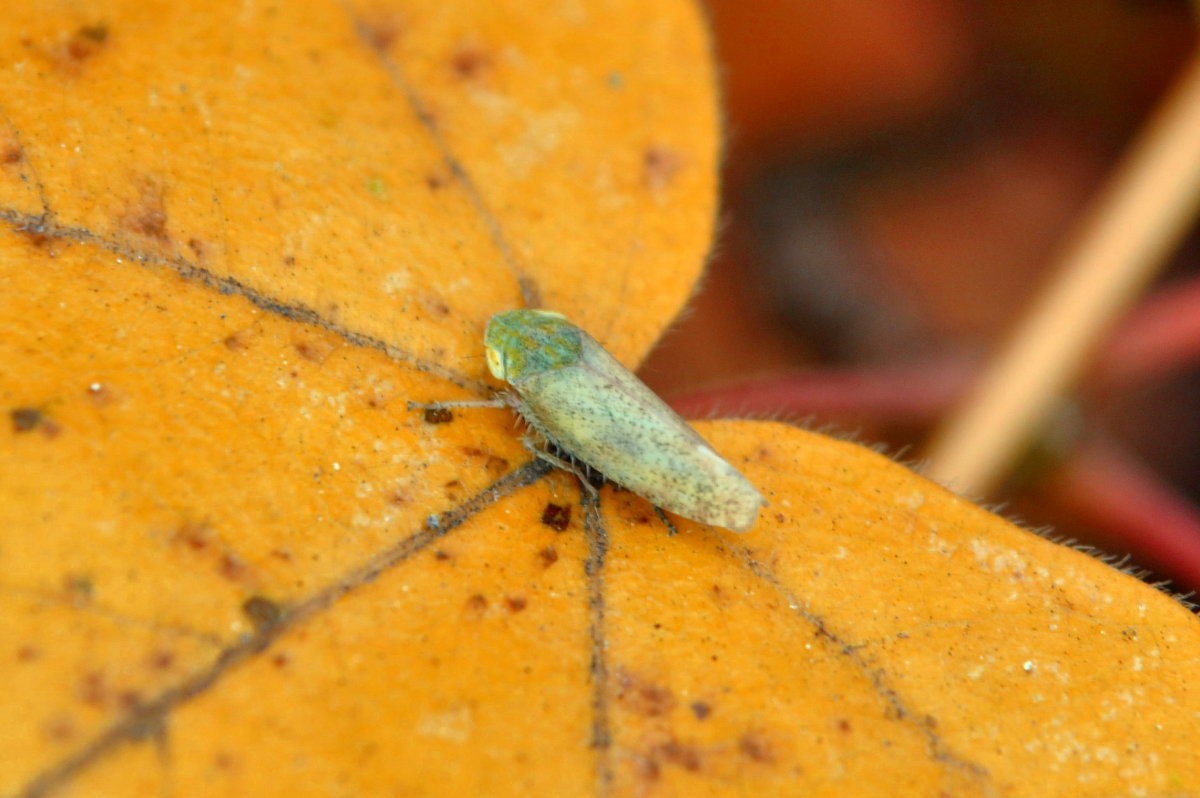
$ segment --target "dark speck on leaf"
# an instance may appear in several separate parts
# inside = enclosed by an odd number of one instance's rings
[[[74,738],[78,731],[70,719],[63,717],[59,717],[54,719],[45,725],[46,733],[49,738],[57,742],[65,742]]]
[[[701,754],[694,746],[685,744],[672,740],[655,748],[654,753],[656,757],[664,762],[676,765],[690,772],[698,772],[701,767]]]
[[[571,507],[551,503],[547,503],[541,518],[541,522],[545,525],[559,532],[563,531],[570,525],[571,511]]]
[[[739,747],[742,753],[752,760],[758,762],[771,762],[774,758],[772,752],[766,740],[763,739],[758,735],[752,732],[743,736],[739,743]]]
[[[682,167],[682,159],[679,154],[665,147],[650,147],[645,152],[643,158],[643,173],[645,182],[652,190],[660,190],[666,187],[671,182]]]
[[[377,18],[362,21],[359,26],[360,34],[373,49],[382,52],[388,50],[400,36],[403,30],[400,18],[393,16],[382,16]]]
[[[630,672],[621,672],[617,678],[617,698],[625,706],[640,715],[648,717],[660,717],[668,715],[675,706],[675,698],[669,687],[641,678]]]
[[[454,417],[452,411],[446,408],[425,408],[423,416],[425,422],[431,424],[442,424],[451,422]]]
[[[83,606],[90,603],[95,593],[95,587],[91,577],[84,574],[69,574],[64,577],[63,584],[64,591],[69,601],[76,607]]]
[[[38,409],[30,407],[23,407],[9,411],[14,433],[26,433],[39,428],[46,438],[55,438],[61,431],[61,427]]]
[[[9,411],[13,426],[13,431],[17,433],[28,432],[36,429],[43,419],[43,415],[38,409],[29,407],[23,407]]]
[[[79,29],[79,34],[85,38],[98,43],[104,43],[108,38],[109,34],[109,30],[106,24],[101,23],[96,25],[84,26]]]
[[[491,59],[487,52],[477,47],[463,47],[452,56],[451,63],[452,69],[456,75],[465,80],[474,80],[480,78],[491,65]]]
[[[283,609],[275,602],[261,596],[253,596],[245,601],[242,606],[242,611],[251,621],[259,632],[266,631],[278,623],[283,618]]]

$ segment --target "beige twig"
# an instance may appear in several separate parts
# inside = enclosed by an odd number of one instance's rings
[[[928,450],[928,476],[970,495],[985,495],[1038,432],[1051,410],[1080,374],[1087,359],[1116,317],[1125,309],[1186,233],[1200,203],[1200,52],[1196,52],[1181,77],[1093,203],[1058,260],[1055,279],[1044,290],[1008,344],[981,379],[968,403],[942,427]]]

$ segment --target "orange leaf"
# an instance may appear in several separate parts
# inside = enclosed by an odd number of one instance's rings
[[[481,328],[492,312],[537,301],[565,312],[631,364],[643,355],[694,285],[713,214],[717,126],[706,40],[695,9],[684,3],[279,4],[132,4],[7,9],[0,53],[0,333],[0,673],[4,681],[0,795],[648,795],[801,794],[1094,795],[1195,792],[1200,766],[1193,744],[1200,626],[1180,604],[1095,560],[1027,534],[864,449],[773,423],[699,424],[773,503],[746,537],[685,523],[668,538],[642,499],[606,489],[599,514],[584,513],[572,479],[528,462],[509,413],[484,409],[426,420],[405,403],[482,392]]]

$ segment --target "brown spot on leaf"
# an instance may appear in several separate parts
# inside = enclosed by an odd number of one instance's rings
[[[223,342],[227,349],[231,351],[243,351],[248,349],[249,347],[248,343],[242,338],[241,338],[239,333],[235,333],[226,337]]]
[[[509,464],[507,459],[492,454],[476,447],[461,447],[461,451],[469,457],[476,458],[481,458],[485,460],[484,467],[492,476],[497,477],[506,472]]]
[[[480,615],[488,608],[488,602],[486,597],[481,594],[473,594],[466,600],[466,609],[470,614]]]
[[[656,782],[661,776],[661,766],[653,757],[637,753],[634,753],[634,766],[637,777],[643,781],[650,782]]]
[[[80,37],[98,43],[102,43],[106,42],[109,36],[109,28],[104,22],[89,26],[82,26],[77,33]]]
[[[712,711],[711,706],[704,702],[696,701],[690,704],[690,709],[698,720],[704,720],[708,718]]]
[[[775,760],[775,756],[766,740],[760,734],[749,732],[739,740],[739,750],[750,759],[757,762],[771,762]]]
[[[221,556],[218,562],[217,571],[223,577],[232,581],[240,581],[247,577],[250,572],[246,563],[241,557],[234,553],[230,552],[224,552]]]
[[[19,163],[24,160],[24,152],[22,147],[18,144],[14,142],[7,142],[0,145],[0,162],[7,165]]]
[[[30,407],[21,407],[10,411],[10,417],[14,433],[26,433],[39,429],[47,439],[53,439],[60,434],[61,428],[57,423],[38,408]]]
[[[160,649],[151,654],[148,661],[148,665],[151,669],[162,671],[170,670],[174,665],[176,661],[176,656],[175,652],[169,649]]]
[[[554,546],[548,545],[539,551],[538,555],[544,568],[548,568],[558,561],[559,556]]]
[[[513,613],[518,613],[527,608],[527,599],[520,596],[511,596],[505,598],[505,605],[508,610]]]
[[[35,248],[44,250],[49,257],[54,258],[58,253],[56,245],[60,240],[50,235],[39,225],[36,224],[17,228],[19,233],[29,245]]]
[[[69,717],[61,716],[49,720],[45,725],[45,734],[51,741],[62,743],[72,741],[76,736],[78,731],[73,721]]]
[[[274,655],[271,659],[272,665],[278,669],[282,669],[291,663],[291,657],[285,652],[281,652]]]
[[[42,423],[43,417],[41,411],[36,408],[30,407],[20,407],[10,411],[10,417],[14,433],[22,433],[29,432],[35,429]]]
[[[570,524],[571,514],[571,507],[552,503],[547,503],[543,511],[541,518],[541,523],[559,532],[566,530]]]
[[[127,218],[127,224],[132,231],[162,241],[167,239],[166,227],[167,219],[165,208],[160,205],[145,205],[138,209],[136,213]]]
[[[164,190],[161,182],[151,178],[143,178],[140,183],[140,196],[131,203],[119,220],[120,225],[130,232],[165,246],[170,242],[167,229],[168,217],[165,203]]]
[[[293,346],[299,355],[303,358],[312,362],[319,363],[323,363],[334,350],[335,348],[333,344],[326,340],[314,338],[293,342]]]
[[[429,424],[442,424],[451,422],[454,416],[451,410],[447,408],[442,408],[425,408],[423,415],[424,421]]]
[[[656,191],[661,190],[668,186],[683,166],[683,159],[677,152],[661,146],[652,146],[647,149],[643,156],[643,180],[650,189]]]
[[[80,682],[76,692],[82,702],[94,706],[102,706],[110,700],[111,694],[104,675],[101,671],[91,671],[84,675]]]
[[[452,555],[441,549],[439,549],[434,552],[434,556],[436,560],[444,562],[452,559]]]
[[[215,532],[210,525],[204,522],[193,522],[189,521],[182,524],[175,530],[171,537],[172,540],[180,543],[190,549],[196,551],[202,551],[209,547],[215,540]]]
[[[360,34],[370,47],[380,52],[387,51],[403,33],[404,28],[400,15],[394,14],[384,14],[360,21],[359,26]]]
[[[623,668],[617,675],[617,700],[634,713],[649,717],[659,717],[667,714],[675,707],[675,699],[670,689],[664,686],[642,678]]]
[[[25,644],[18,648],[16,654],[17,661],[22,662],[31,662],[41,657],[41,651],[37,647],[31,644]]]
[[[138,708],[141,704],[141,696],[137,691],[131,690],[126,690],[118,694],[117,698],[117,702],[121,709],[125,711],[130,711]]]
[[[213,764],[216,769],[221,770],[230,770],[237,766],[237,759],[233,754],[223,751],[218,751],[213,758]]]
[[[188,239],[187,246],[192,252],[197,261],[204,261],[208,252],[208,246],[201,240],[193,237]]]
[[[656,761],[677,766],[691,772],[699,771],[701,766],[701,753],[695,746],[681,743],[676,740],[672,740],[655,747],[652,752],[652,756]]]
[[[481,47],[473,45],[462,45],[451,56],[450,66],[455,75],[461,79],[469,81],[477,81],[483,78],[492,65],[492,59],[489,53]]]
[[[646,781],[657,781],[661,776],[664,766],[674,766],[693,773],[701,770],[703,762],[703,752],[699,747],[671,738],[663,742],[652,745],[643,753],[635,754],[635,766],[638,777]]]
[[[717,607],[724,608],[729,607],[734,601],[734,594],[727,591],[718,584],[714,583],[710,589],[710,594],[714,603]]]
[[[449,305],[439,297],[426,298],[422,303],[423,307],[433,316],[440,318],[445,318],[449,316],[451,312]]]
[[[75,75],[79,73],[83,64],[100,53],[109,39],[109,28],[103,23],[82,26],[53,44],[46,47],[41,53],[56,69],[68,74]],[[34,44],[30,39],[26,45]]]
[[[435,191],[445,187],[449,181],[449,178],[441,174],[435,172],[431,172],[426,175],[425,181],[428,188]]]
[[[275,602],[262,596],[253,596],[242,603],[242,611],[260,633],[268,630],[276,625],[283,618],[283,608]]]
[[[66,574],[63,578],[63,588],[66,599],[73,606],[77,608],[85,606],[90,603],[94,596],[95,588],[91,577],[85,574]]]

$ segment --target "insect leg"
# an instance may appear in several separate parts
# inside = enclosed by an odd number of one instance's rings
[[[598,499],[598,491],[590,482],[585,475],[575,464],[548,452],[538,446],[530,435],[526,435],[522,440],[523,446],[535,456],[561,469],[574,474],[592,497]]]
[[[679,533],[673,522],[669,520],[664,511],[657,504],[652,504],[653,508],[660,519],[667,528],[669,536],[674,536]]]
[[[498,398],[489,400],[471,400],[424,403],[409,401],[407,405],[407,410],[436,410],[462,407],[485,408],[496,408],[507,407],[508,403],[502,399]]]

